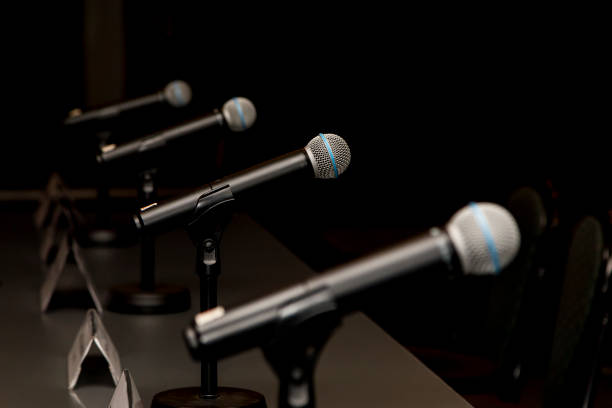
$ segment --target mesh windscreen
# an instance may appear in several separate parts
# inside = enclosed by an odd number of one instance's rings
[[[321,136],[315,136],[307,145],[305,149],[311,153],[311,158],[314,162],[312,163],[316,178],[322,178],[327,179],[336,177],[333,163],[326,145]],[[347,144],[340,136],[333,134],[325,134],[333,155],[338,175],[342,174],[346,170],[350,163],[351,159],[351,153]]]
[[[166,99],[169,104],[175,107],[181,107],[186,105],[190,103],[192,95],[190,86],[184,81],[177,80],[170,83],[166,86],[164,90],[164,94]]]
[[[225,120],[231,131],[243,131],[251,127],[255,121],[257,116],[255,107],[249,99],[242,97],[235,97],[225,103],[222,108],[222,112]]]
[[[488,247],[486,238],[472,206],[466,206],[455,214],[447,225],[447,230],[456,250],[464,272],[474,274],[489,274],[495,271],[494,265]],[[510,213],[501,206],[490,203],[478,203],[477,205],[486,220],[495,247],[498,255],[500,266],[505,267],[510,263],[518,251],[520,244],[520,233],[516,222]]]

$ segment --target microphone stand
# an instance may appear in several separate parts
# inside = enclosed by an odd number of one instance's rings
[[[278,408],[315,408],[316,404],[314,384],[314,374],[320,353],[336,328],[340,325],[341,321],[335,303],[325,303],[304,320],[296,322],[289,328],[283,328],[273,341],[262,348],[266,359],[279,379]]]
[[[110,245],[118,239],[118,233],[112,226],[111,222],[110,207],[110,197],[108,181],[105,173],[107,169],[97,168],[97,182],[96,217],[94,226],[87,233],[87,238],[90,244],[97,245]],[[95,134],[98,140],[98,148],[101,149],[106,145],[110,136],[110,131],[100,131]]]
[[[114,312],[132,314],[155,314],[184,312],[190,308],[190,292],[186,287],[166,284],[155,284],[155,238],[153,234],[145,231],[141,236],[141,279],[139,284],[126,284],[112,287],[109,292],[108,309]],[[139,173],[138,200],[140,206],[147,205],[157,200],[157,192],[158,188],[156,178],[157,168],[149,168]]]
[[[221,272],[220,257],[220,243],[223,231],[231,218],[234,198],[229,186],[224,186],[213,191],[200,198],[193,216],[187,227],[187,231],[196,248],[196,272],[200,280],[200,310],[204,311],[216,307],[218,303],[218,278]],[[254,391],[236,388],[218,386],[217,363],[216,358],[206,358],[201,360],[201,377],[200,386],[176,389],[161,392],[155,395],[152,402],[151,408],[226,407],[236,408],[241,407],[267,408],[264,396]]]

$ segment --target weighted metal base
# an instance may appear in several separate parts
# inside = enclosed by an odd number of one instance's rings
[[[118,238],[118,234],[116,230],[111,228],[95,228],[87,231],[86,237],[88,246],[109,246],[113,244]]]
[[[179,286],[162,284],[156,285],[155,289],[151,291],[142,290],[139,284],[135,283],[112,287],[110,290],[107,305],[107,309],[114,312],[128,314],[162,314],[183,312],[190,309],[190,293],[187,288]]]
[[[155,395],[150,408],[168,408],[209,407],[234,408],[242,407],[265,408],[267,407],[264,396],[256,392],[244,389],[225,387],[218,387],[218,398],[203,398],[199,396],[200,387],[190,387],[164,391]]]

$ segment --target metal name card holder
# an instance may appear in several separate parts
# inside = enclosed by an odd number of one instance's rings
[[[118,384],[115,389],[108,408],[144,408],[143,402],[137,390],[132,377],[127,369],[124,369]]]
[[[138,392],[132,377],[127,369],[124,369],[118,384],[115,389],[111,398],[108,408],[144,408],[143,402]],[[74,390],[70,390],[69,394],[72,400],[72,403],[75,408],[87,408]]]
[[[86,406],[81,400],[75,391],[71,390],[70,389],[69,394],[71,398],[71,406],[74,408],[87,408]]]
[[[61,178],[57,173],[53,173],[50,177],[45,190],[40,198],[38,207],[33,216],[34,224],[37,229],[41,229],[47,225],[48,223],[52,205],[53,204],[58,202],[62,194],[66,194],[67,191]]]
[[[57,287],[58,282],[68,263],[73,263],[85,282],[87,290],[97,311],[102,315],[103,311],[101,302],[94,284],[91,275],[86,266],[81,253],[81,249],[69,230],[62,234],[60,239],[56,256],[51,265],[47,268],[44,280],[40,290],[41,308],[41,312],[47,311],[53,295]]]
[[[57,237],[61,230],[68,230],[74,234],[78,225],[83,223],[84,219],[83,215],[78,211],[74,205],[73,199],[69,196],[68,191],[62,187],[62,190],[54,193],[54,206],[50,205],[46,207],[47,213],[44,217],[40,226],[41,236],[42,236],[39,255],[44,264],[51,262],[52,250],[57,248],[58,242]]]
[[[42,237],[39,254],[43,264],[47,264],[52,261],[52,249],[57,249],[58,243],[57,236],[60,231],[60,227],[62,223],[69,225],[73,222],[70,219],[71,216],[67,208],[61,205],[56,205],[52,213],[48,224],[42,231]]]
[[[119,355],[108,333],[104,327],[100,317],[95,309],[89,309],[84,320],[77,333],[77,335],[67,357],[68,381],[68,387],[71,391],[76,385],[81,372],[81,367],[90,350],[92,345],[95,344],[107,362],[109,370],[115,385],[119,384],[122,374],[122,369]],[[130,388],[132,383],[130,378]]]
[[[102,307],[90,273],[87,268],[81,254],[81,249],[75,238],[75,230],[79,215],[69,201],[58,201],[44,230],[40,250],[40,255],[45,271],[45,277],[40,291],[41,305],[41,311],[45,312],[48,308],[61,276],[68,263],[74,264],[85,281],[87,290],[97,310],[102,314]]]

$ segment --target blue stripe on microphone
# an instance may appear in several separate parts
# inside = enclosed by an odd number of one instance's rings
[[[185,102],[184,99],[182,91],[181,86],[177,84],[175,84],[174,89],[175,96],[179,105],[181,105]]]
[[[488,222],[485,217],[481,210],[476,203],[472,202],[469,205],[484,236],[488,250],[490,256],[495,270],[495,273],[499,273],[501,269],[500,265],[499,256]]]
[[[338,178],[338,172],[334,156],[330,145],[328,141],[325,136],[321,133],[319,135],[323,141],[326,147],[332,162],[335,178]]]
[[[237,97],[232,98],[233,101],[236,106],[239,116],[243,130],[247,128],[245,118],[240,104]]]

